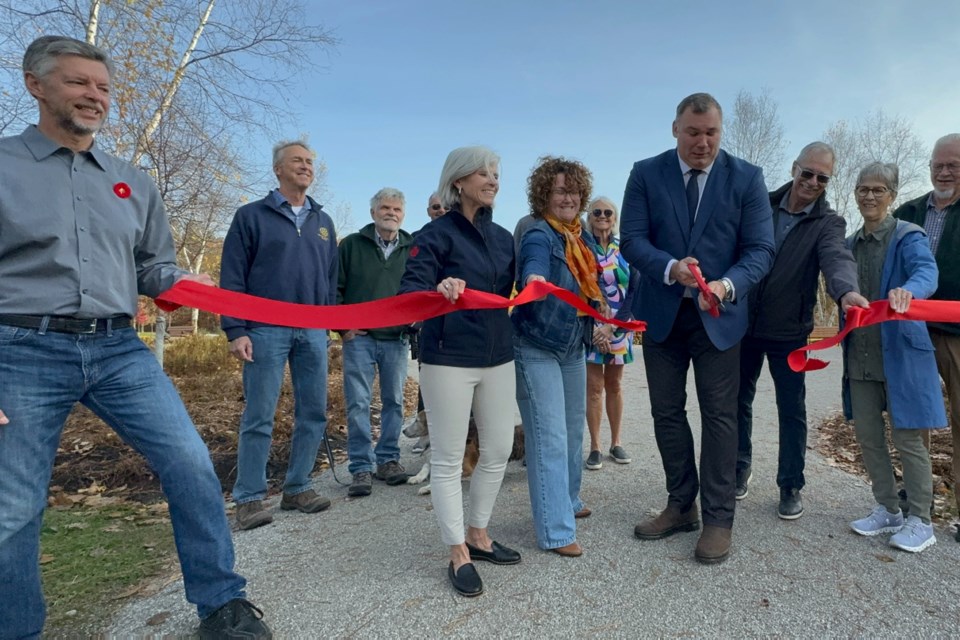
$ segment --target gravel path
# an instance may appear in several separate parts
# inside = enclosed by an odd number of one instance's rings
[[[328,472],[317,479],[317,489],[334,500],[330,511],[313,516],[278,511],[273,525],[235,535],[238,569],[249,578],[249,597],[263,609],[277,637],[328,638],[659,636],[721,637],[798,636],[859,637],[954,637],[960,625],[960,547],[945,530],[937,530],[938,544],[916,556],[889,548],[885,536],[869,539],[850,533],[846,522],[866,514],[874,503],[865,482],[828,465],[809,449],[803,518],[787,523],[776,518],[776,414],[772,383],[766,371],[758,383],[754,452],[754,474],[748,498],[738,504],[732,556],[722,565],[702,566],[692,559],[697,534],[679,534],[663,541],[641,542],[632,537],[633,525],[666,504],[663,474],[653,435],[642,362],[626,367],[625,444],[634,463],[619,466],[606,459],[602,471],[584,471],[583,497],[594,515],[580,522],[578,537],[586,552],[580,559],[568,559],[537,550],[531,526],[525,472],[518,461],[509,465],[491,527],[494,537],[524,554],[521,565],[510,567],[479,565],[487,593],[476,599],[458,598],[446,580],[446,549],[441,545],[429,498],[416,495],[416,487],[375,485],[372,497],[350,500]],[[119,635],[190,635],[197,626],[195,611],[186,601],[179,581],[153,597],[131,603],[116,616],[109,633]],[[807,376],[809,424],[839,408],[839,351],[825,352],[832,366]],[[421,461],[410,453],[412,442],[402,437],[403,461],[414,472]],[[171,615],[157,627],[144,623],[160,611]],[[700,424],[695,402],[691,401],[690,422]],[[694,399],[691,372],[688,393]]]

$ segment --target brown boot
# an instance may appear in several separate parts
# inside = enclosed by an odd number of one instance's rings
[[[248,530],[271,523],[273,519],[272,514],[263,505],[262,501],[256,500],[237,505],[236,512],[236,521],[240,530]]]
[[[700,525],[697,506],[695,502],[687,511],[682,512],[675,506],[668,504],[667,508],[656,517],[637,525],[635,529],[635,537],[644,540],[655,540],[667,537],[679,532],[697,531]]]
[[[329,499],[319,496],[314,490],[311,489],[294,495],[284,493],[281,502],[280,508],[283,510],[297,510],[303,513],[316,513],[327,509],[331,503]]]
[[[704,564],[714,564],[722,562],[727,558],[730,552],[732,535],[732,529],[709,525],[705,525],[695,550],[695,559]]]
[[[583,551],[581,546],[576,541],[562,547],[550,549],[552,552],[565,557],[578,557],[582,555]]]

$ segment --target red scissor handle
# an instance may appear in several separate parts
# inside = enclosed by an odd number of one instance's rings
[[[689,270],[694,277],[696,281],[698,289],[709,302],[710,304],[708,312],[712,317],[717,318],[720,314],[719,306],[720,302],[717,297],[707,285],[698,266],[694,264],[688,264]]]

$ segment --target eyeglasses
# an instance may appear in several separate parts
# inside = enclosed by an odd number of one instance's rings
[[[430,206],[430,210],[435,211],[439,211],[443,210],[446,211],[447,209],[440,204],[433,204],[431,205]]]
[[[891,191],[885,187],[872,187],[860,186],[855,189],[855,192],[858,197],[865,197],[871,193],[876,198],[880,198],[889,193]]]
[[[950,173],[954,175],[960,174],[960,163],[950,162],[952,163],[932,163],[931,161],[930,166],[933,174],[938,174],[945,169]]]
[[[604,217],[609,219],[613,217],[614,211],[610,209],[598,209],[594,209],[591,213],[596,218]]]
[[[803,180],[809,180],[812,178],[816,177],[816,181],[821,185],[827,185],[831,179],[831,176],[817,173],[811,170],[800,167],[800,178]]]
[[[561,198],[568,196],[573,197],[577,197],[580,192],[563,189],[552,189],[550,194],[557,196]]]

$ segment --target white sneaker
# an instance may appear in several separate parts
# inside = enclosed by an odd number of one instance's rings
[[[936,540],[933,529],[932,524],[924,523],[919,517],[911,515],[907,519],[905,524],[901,530],[891,538],[889,542],[890,546],[906,551],[917,553],[936,543]]]
[[[898,509],[897,513],[893,514],[889,513],[885,507],[881,505],[877,505],[873,510],[870,515],[865,518],[850,523],[850,527],[858,534],[866,536],[873,536],[883,533],[897,533],[904,525],[904,520],[902,512]]]

